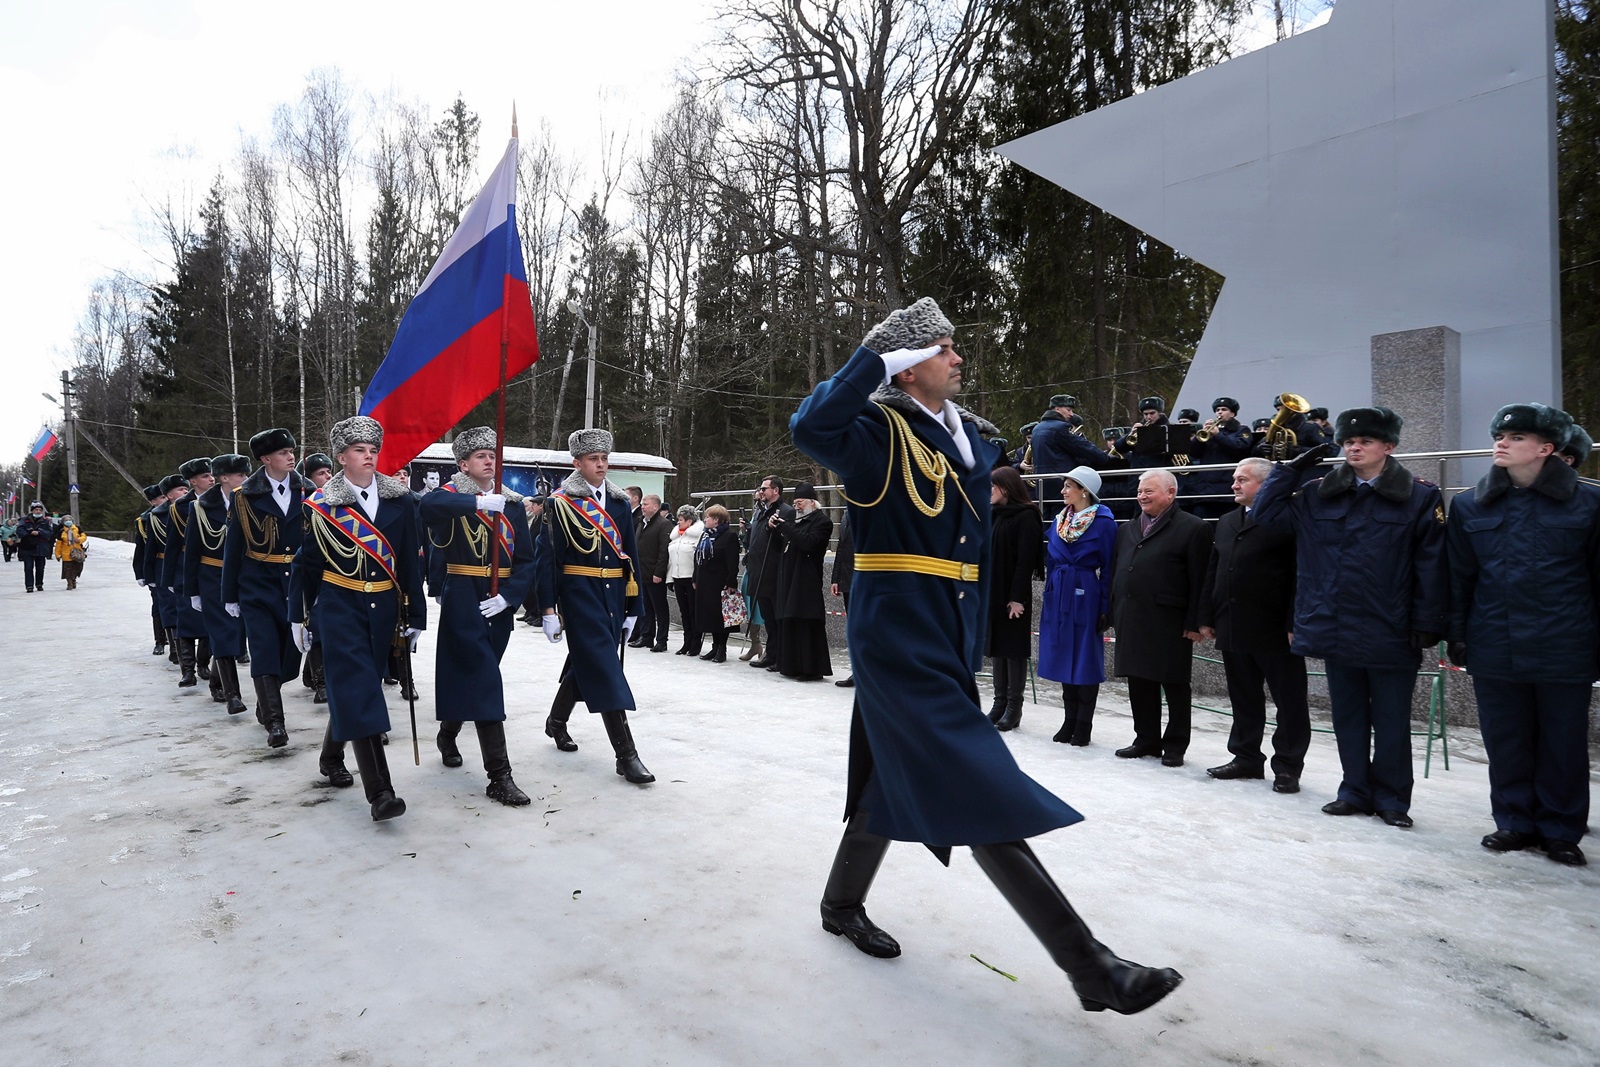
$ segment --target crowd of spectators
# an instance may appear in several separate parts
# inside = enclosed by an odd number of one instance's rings
[[[26,592],[44,591],[46,562],[53,558],[60,563],[60,578],[68,590],[76,590],[88,553],[88,538],[68,512],[49,515],[43,503],[35,501],[29,507],[27,513],[14,519],[0,520],[0,543],[3,547],[4,562],[19,561],[22,565]]]

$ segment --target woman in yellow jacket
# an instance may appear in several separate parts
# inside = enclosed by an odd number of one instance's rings
[[[77,580],[83,569],[83,560],[87,552],[87,536],[73,521],[70,514],[63,514],[54,545],[54,557],[62,563],[62,578],[66,580],[68,590],[75,589]],[[74,549],[78,550],[78,558],[73,558]]]

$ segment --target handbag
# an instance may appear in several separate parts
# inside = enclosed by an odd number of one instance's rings
[[[81,562],[86,559],[86,551],[82,546],[73,545],[69,551],[69,560]]]
[[[749,619],[744,599],[736,590],[724,588],[721,593],[721,611],[724,628],[734,628],[742,625]]]

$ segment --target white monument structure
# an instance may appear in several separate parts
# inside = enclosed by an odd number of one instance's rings
[[[1205,410],[1218,394],[1241,397],[1245,415],[1269,413],[1272,395],[1292,391],[1333,410],[1380,401],[1438,427],[1441,436],[1421,442],[1409,432],[1401,447],[1485,447],[1488,420],[1503,402],[1561,400],[1557,259],[1552,5],[1546,0],[1340,0],[1325,25],[1004,145],[997,152],[1221,273],[1226,279],[1176,404]],[[1415,410],[1431,389],[1440,406],[1431,412]],[[1398,366],[1411,372],[1404,383],[1383,378]]]

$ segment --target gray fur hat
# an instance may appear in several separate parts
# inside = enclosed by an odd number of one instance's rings
[[[861,346],[880,354],[898,350],[926,347],[939,337],[954,336],[954,326],[931,297],[923,297],[907,308],[895,310],[869,332]]]
[[[574,458],[595,453],[610,453],[613,449],[613,435],[607,430],[596,428],[575,430],[569,437],[569,451]]]
[[[1491,434],[1508,433],[1526,433],[1533,434],[1554,445],[1558,452],[1568,443],[1573,427],[1573,421],[1570,415],[1564,411],[1539,403],[1510,403],[1500,408],[1491,419],[1489,430]]]
[[[459,462],[469,457],[473,452],[486,449],[494,451],[497,443],[494,428],[487,426],[479,426],[462,431],[456,438],[452,446],[454,458]]]
[[[372,417],[357,415],[334,424],[330,431],[331,452],[336,456],[351,444],[369,444],[381,449],[383,437],[383,429],[380,423]]]

